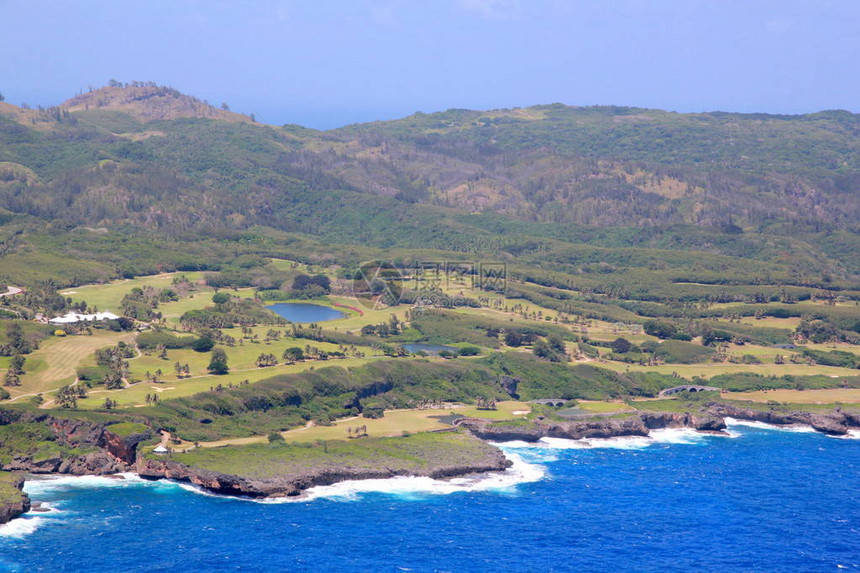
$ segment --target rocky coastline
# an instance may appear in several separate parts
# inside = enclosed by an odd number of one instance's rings
[[[838,408],[830,412],[819,414],[802,411],[754,410],[720,402],[706,403],[698,412],[643,412],[623,417],[572,421],[550,421],[546,419],[537,419],[530,423],[507,424],[474,418],[461,419],[456,423],[482,439],[495,442],[516,441],[535,442],[545,437],[570,439],[574,440],[640,436],[648,436],[651,430],[674,428],[687,428],[702,432],[721,433],[727,428],[726,419],[732,419],[761,422],[777,426],[805,425],[827,435],[846,436],[850,430],[860,428],[860,413],[853,411],[844,411]]]
[[[427,467],[419,470],[384,467],[373,469],[342,466],[310,467],[301,471],[287,472],[276,477],[261,479],[248,478],[189,466],[175,461],[141,457],[136,468],[137,474],[146,479],[168,479],[190,483],[217,494],[257,498],[272,497],[293,497],[312,487],[329,485],[348,480],[383,479],[402,476],[442,479],[505,470],[512,464],[497,447],[489,447],[481,456],[466,463],[451,463],[440,460],[429,463]]]
[[[23,476],[16,474],[0,476],[0,499],[2,499],[2,503],[0,503],[0,524],[4,524],[22,515],[31,510],[31,504],[29,496],[23,490],[24,480]]]
[[[85,421],[32,415],[24,421],[34,421],[51,426],[60,445],[81,450],[79,455],[36,456],[22,451],[0,466],[1,474],[8,478],[10,471],[39,474],[99,475],[134,472],[146,479],[168,479],[190,483],[217,494],[256,498],[297,496],[311,487],[329,485],[348,480],[381,479],[399,476],[415,476],[441,479],[505,470],[512,464],[498,448],[489,446],[469,462],[433,460],[421,469],[352,467],[332,465],[289,471],[275,477],[252,478],[193,467],[170,459],[139,455],[137,445],[153,436],[150,432],[125,436],[112,433],[109,426]],[[579,440],[621,437],[647,437],[653,429],[688,428],[701,432],[720,433],[725,432],[727,419],[754,421],[780,426],[805,425],[828,435],[841,436],[860,427],[860,412],[837,409],[823,413],[771,409],[757,410],[720,402],[709,402],[695,412],[642,412],[616,417],[569,421],[555,421],[547,419],[521,420],[512,423],[496,422],[475,418],[457,420],[456,425],[482,440],[489,442],[523,441],[535,442],[545,437]],[[21,489],[23,478],[16,477],[13,484],[21,494],[13,499],[7,498],[0,506],[0,524],[29,511],[29,499]]]

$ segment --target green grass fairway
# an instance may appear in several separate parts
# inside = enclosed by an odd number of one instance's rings
[[[358,416],[339,420],[331,426],[310,426],[281,432],[286,441],[303,443],[321,440],[341,440],[350,438],[348,428],[355,428],[359,426],[366,426],[370,437],[380,437],[401,436],[403,432],[414,433],[446,429],[452,426],[440,422],[438,418],[451,414],[497,420],[502,420],[525,416],[531,410],[527,403],[516,401],[506,401],[497,403],[497,410],[493,411],[478,410],[470,405],[456,404],[450,408],[414,410],[386,410],[384,418],[370,419]],[[267,442],[267,436],[253,436],[244,438],[236,438],[200,443],[200,447],[218,447],[226,445],[243,445]]]
[[[127,388],[116,390],[106,390],[98,386],[90,391],[89,397],[78,402],[79,408],[100,408],[106,396],[110,396],[121,407],[144,406],[146,394],[157,394],[163,399],[174,398],[193,395],[199,392],[207,391],[213,386],[220,384],[225,386],[231,383],[236,385],[247,379],[251,383],[283,373],[296,373],[312,368],[320,368],[331,365],[347,368],[362,365],[377,359],[377,357],[351,358],[327,361],[312,361],[267,368],[252,368],[245,370],[232,370],[228,374],[220,376],[201,374],[195,375],[192,367],[192,377],[181,381],[176,379],[172,369],[173,362],[168,362],[168,369],[162,369],[168,374],[166,382],[155,384],[141,382]]]
[[[698,376],[707,379],[719,374],[729,374],[747,372],[768,376],[796,375],[800,376],[823,375],[840,377],[841,376],[857,376],[857,370],[845,368],[816,365],[796,364],[787,363],[782,365],[770,364],[751,365],[724,363],[690,364],[667,364],[655,366],[641,366],[637,364],[626,364],[609,361],[589,363],[595,366],[609,369],[619,372],[631,371],[646,372],[658,372],[664,374],[676,373],[681,376],[688,379]]]
[[[838,402],[855,404],[860,402],[860,389],[850,388],[840,389],[817,389],[803,390],[781,389],[751,392],[737,392],[727,393],[724,397],[735,400],[748,400],[758,402],[768,402],[772,401],[797,404],[833,404]]]
[[[52,391],[63,385],[72,383],[76,377],[76,367],[94,364],[94,353],[97,349],[117,344],[121,341],[132,342],[135,335],[128,333],[118,333],[102,330],[95,330],[92,336],[85,335],[50,338],[44,341],[39,349],[27,356],[25,367],[26,374],[22,378],[22,386],[7,388],[13,399],[20,396]]]
[[[621,402],[593,401],[580,400],[576,402],[579,409],[586,410],[597,413],[610,413],[634,411],[635,409],[625,403]]]
[[[146,286],[165,288],[171,286],[174,277],[184,275],[192,282],[198,280],[203,276],[201,272],[186,272],[184,273],[165,273],[132,279],[126,279],[109,283],[96,285],[85,285],[61,291],[64,296],[69,296],[76,302],[85,301],[91,307],[96,307],[102,311],[108,310],[120,315],[120,304],[124,296],[136,287],[142,288]]]

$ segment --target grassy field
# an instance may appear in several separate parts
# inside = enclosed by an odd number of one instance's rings
[[[579,400],[577,402],[577,408],[597,413],[611,413],[632,411],[636,409],[625,403],[621,402],[593,401]]]
[[[99,408],[107,395],[116,401],[120,407],[144,407],[146,394],[158,394],[161,399],[167,399],[188,396],[205,391],[219,384],[225,386],[231,384],[237,385],[246,380],[252,383],[280,374],[300,372],[312,368],[334,365],[345,368],[363,365],[379,358],[373,357],[351,358],[327,361],[313,361],[267,368],[252,368],[245,370],[232,369],[228,374],[218,376],[205,374],[196,376],[192,367],[192,377],[182,380],[177,380],[172,372],[172,362],[168,363],[169,372],[166,381],[158,384],[141,382],[126,388],[117,390],[107,390],[97,387],[90,391],[88,398],[77,402],[80,408]]]
[[[466,433],[452,432],[417,433],[408,437],[384,438],[364,438],[349,440],[332,440],[321,443],[287,444],[255,444],[214,448],[198,448],[186,453],[175,453],[166,457],[192,466],[244,477],[261,479],[302,474],[310,469],[328,467],[375,470],[382,468],[403,472],[415,472],[442,465],[473,463],[492,451],[492,446]]]
[[[456,404],[444,409],[428,409],[392,410],[386,411],[384,418],[372,419],[361,417],[351,417],[335,421],[332,426],[309,425],[305,427],[286,431],[281,433],[287,442],[307,443],[322,440],[337,440],[348,439],[350,434],[349,430],[361,426],[366,426],[368,435],[372,437],[384,437],[401,436],[404,432],[413,433],[447,429],[452,426],[441,422],[440,418],[453,414],[469,417],[477,417],[495,420],[503,420],[526,416],[530,411],[529,404],[518,401],[498,402],[496,411],[478,410],[472,406],[463,404]],[[198,443],[201,447],[220,447],[226,445],[244,445],[267,442],[267,436],[253,436]],[[185,444],[181,447],[190,447],[192,444]]]
[[[120,314],[120,304],[124,296],[136,287],[141,288],[148,286],[159,288],[166,288],[171,286],[174,276],[183,275],[193,282],[201,279],[203,273],[195,272],[187,272],[185,273],[165,273],[132,279],[125,279],[105,284],[93,285],[85,285],[62,291],[61,294],[72,298],[74,302],[84,301],[91,307],[96,307],[102,311],[108,310]]]
[[[86,335],[50,338],[44,341],[39,349],[28,355],[25,365],[26,374],[22,378],[22,386],[8,388],[13,399],[20,396],[53,391],[63,385],[72,383],[76,377],[76,367],[94,364],[94,353],[97,349],[116,344],[121,341],[132,342],[135,335],[127,333],[118,333],[102,330],[94,330],[92,336]]]
[[[655,366],[641,366],[637,364],[626,364],[609,361],[591,362],[595,366],[613,370],[617,372],[657,372],[665,374],[676,373],[681,376],[688,379],[699,377],[706,379],[719,374],[728,374],[744,372],[756,373],[765,376],[800,375],[798,376],[823,375],[834,377],[857,376],[857,370],[845,368],[816,365],[798,364],[787,363],[782,365],[770,364],[737,364],[727,363],[683,364],[666,364]]]
[[[19,478],[19,475],[6,471],[0,471],[0,505],[16,503],[23,499],[23,493],[14,485]]]
[[[736,400],[748,400],[758,402],[767,402],[772,401],[786,403],[809,404],[831,404],[839,402],[846,403],[860,403],[860,389],[841,388],[843,389],[819,389],[801,390],[781,389],[752,392],[740,392],[727,394],[725,397]]]

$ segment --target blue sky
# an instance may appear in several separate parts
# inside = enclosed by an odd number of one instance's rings
[[[9,103],[52,106],[90,86],[104,85],[109,79],[157,81],[216,104],[224,103],[272,124],[293,123],[322,128],[452,108],[488,109],[558,102],[574,105],[617,104],[685,111],[717,110],[751,112],[797,113],[840,108],[860,113],[860,0],[433,0],[145,0],[0,0],[0,89]]]

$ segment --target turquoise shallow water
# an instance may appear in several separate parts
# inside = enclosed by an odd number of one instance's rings
[[[833,439],[815,433],[778,431],[758,427],[732,426],[733,438],[701,436],[681,431],[658,432],[655,439],[619,439],[586,443],[557,440],[532,448],[514,442],[504,447],[517,462],[510,472],[488,478],[447,483],[424,479],[380,480],[318,488],[310,500],[287,503],[262,503],[209,496],[172,483],[73,477],[27,484],[33,498],[50,504],[51,513],[33,514],[0,528],[0,571],[713,571],[860,571],[860,439]]]

